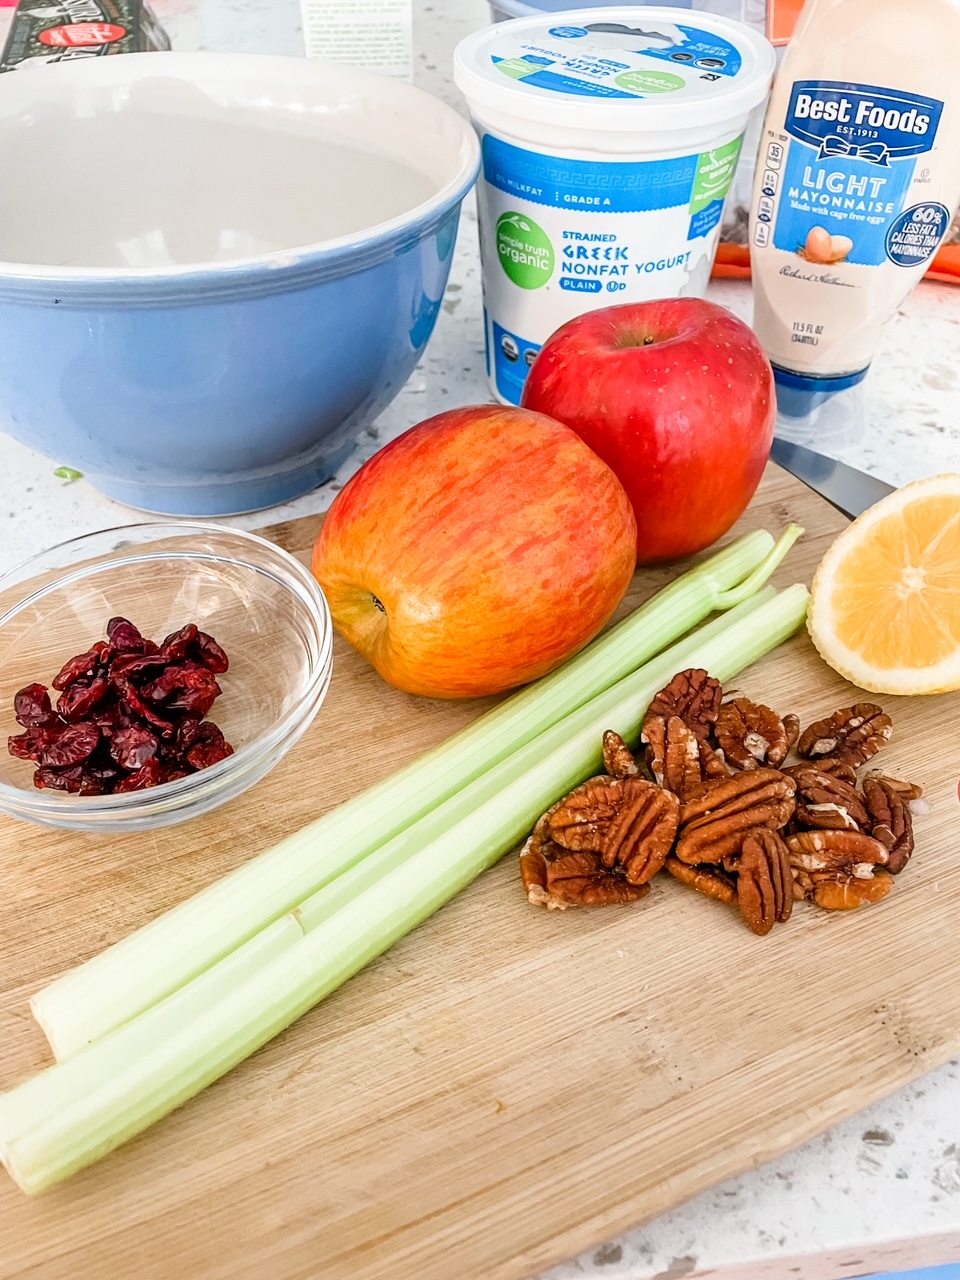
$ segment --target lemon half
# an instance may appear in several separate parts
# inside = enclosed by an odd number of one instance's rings
[[[808,626],[814,645],[826,661],[844,677],[869,691],[907,695],[943,692],[960,688],[960,474],[943,474],[908,484],[867,510],[837,537],[821,562],[812,584]]]

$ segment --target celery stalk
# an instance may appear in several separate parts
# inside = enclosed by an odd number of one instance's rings
[[[197,1002],[198,1011],[215,1001],[223,994],[260,970],[272,959],[301,940],[305,932],[296,914],[292,912],[279,918],[185,985],[181,990]],[[42,1022],[41,1029],[51,1038]]]
[[[65,1057],[121,1025],[178,988],[355,864],[570,712],[636,668],[712,612],[730,607],[760,589],[803,530],[792,524],[776,542],[764,531],[749,533],[676,580],[557,671],[509,698],[465,729],[381,783],[335,809],[35,994],[30,1006],[58,1058]]]
[[[500,796],[511,783],[575,740],[582,743],[582,753],[576,756],[579,771],[571,786],[602,769],[602,735],[605,729],[616,728],[626,738],[635,738],[650,700],[678,671],[700,663],[699,656],[706,646],[776,598],[774,588],[766,588],[698,629],[574,711],[443,803],[430,815],[408,828],[302,902],[291,912],[305,933],[311,931],[359,894],[409,858],[423,844],[464,819],[488,800]],[[624,722],[624,708],[637,709],[632,720]]]
[[[596,714],[574,713],[561,743],[483,803],[387,871],[259,969],[232,986],[209,973],[180,990],[76,1056],[59,1063],[0,1097],[0,1158],[19,1185],[31,1194],[40,1191],[97,1159],[188,1099],[266,1042],[435,911],[518,842],[552,801],[583,778],[596,763],[600,734],[609,727],[630,738],[636,734],[646,708],[662,679],[662,661],[628,678],[597,701]],[[724,681],[792,635],[805,617],[808,592],[797,585],[732,619],[702,642],[685,646],[683,662],[705,667]],[[206,986],[214,988],[215,999],[204,999]]]

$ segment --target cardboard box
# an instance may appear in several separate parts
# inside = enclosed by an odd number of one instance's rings
[[[21,0],[12,20],[0,61],[0,73],[31,66],[85,58],[148,50],[170,50],[169,39],[145,0]]]

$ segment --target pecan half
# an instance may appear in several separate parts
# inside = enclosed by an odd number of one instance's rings
[[[673,716],[677,716],[702,739],[708,737],[716,720],[722,697],[722,688],[719,681],[712,677],[703,669],[687,669],[675,675],[668,685],[655,696],[647,711],[647,718],[660,717],[666,720]]]
[[[616,779],[620,779],[635,776],[639,773],[639,768],[632,752],[623,738],[616,731],[608,730],[603,733],[603,760],[606,773]]]
[[[700,793],[703,789],[703,776],[700,751],[701,742],[691,728],[679,716],[654,717],[646,719],[640,740],[647,745],[646,762],[656,782],[684,800]]]
[[[682,861],[692,864],[720,862],[725,857],[740,851],[745,831],[764,826],[776,831],[789,820],[794,810],[795,781],[776,770],[758,768],[737,774],[713,785],[706,793],[683,804],[680,813],[680,833],[675,852]]]
[[[594,852],[568,853],[550,839],[546,822],[542,818],[522,848],[520,856],[521,879],[529,902],[552,909],[564,909],[570,906],[591,906],[633,902],[649,893],[649,885],[630,884],[619,868],[612,870],[605,867],[599,854]]]
[[[811,762],[795,769],[792,774],[797,784],[797,805],[795,817],[798,822],[808,827],[832,829],[868,829],[870,821],[864,796],[850,783],[832,773],[821,770],[818,765]]]
[[[887,896],[893,886],[893,877],[884,870],[878,870],[869,879],[864,879],[852,877],[827,879],[815,884],[812,897],[815,903],[826,910],[848,910],[875,903]]]
[[[665,720],[658,717],[646,721],[643,740],[647,742],[647,761],[653,775],[662,779],[661,784],[678,794],[682,801],[701,794],[718,779],[725,779],[731,776],[721,753],[715,750],[708,739],[700,737],[677,716]]]
[[[665,861],[664,868],[673,876],[690,887],[706,895],[729,905],[734,905],[737,901],[737,889],[734,877],[725,872],[723,868],[718,866],[692,866],[671,855]]]
[[[828,910],[846,910],[879,900],[889,892],[893,879],[880,867],[887,862],[887,851],[879,841],[861,832],[818,830],[798,833],[787,837],[786,843],[790,852],[790,863],[796,883],[804,895]]]
[[[678,797],[641,777],[615,778],[601,776],[588,780],[549,809],[539,820],[521,855],[521,875],[532,901],[543,901],[539,893],[530,894],[531,885],[547,893],[586,904],[631,900],[618,882],[623,880],[635,886],[645,884],[660,870],[676,836],[680,807]],[[569,861],[566,852],[595,855],[595,860]],[[603,880],[600,872],[615,868],[614,883]],[[592,876],[595,882],[591,889],[584,882]],[[578,883],[561,886],[567,879]]]
[[[560,903],[550,904],[547,886],[547,860],[544,849],[544,837],[539,824],[521,848],[520,857],[520,866],[521,878],[528,901],[535,905],[566,905]]]
[[[618,814],[622,805],[624,781],[601,775],[588,780],[576,788],[545,813],[541,819],[551,839],[566,850],[600,852],[609,827]]]
[[[772,787],[777,795],[793,798],[796,787],[794,779],[786,777],[779,769],[756,769],[746,776],[742,772],[728,777],[714,786],[708,792],[681,805],[681,826],[711,815],[723,807],[724,811],[737,812],[749,808],[757,796],[766,796],[768,788]]]
[[[846,807],[835,800],[818,802],[798,803],[794,818],[794,830],[811,829],[842,830],[861,830],[860,826]]]
[[[920,785],[897,779],[884,774],[881,770],[870,770],[864,778],[876,779],[887,784],[908,802],[919,799],[923,796],[923,789]]]
[[[797,742],[798,755],[809,758],[833,757],[855,767],[869,759],[889,741],[892,733],[892,721],[877,704],[863,703],[836,711],[832,716],[814,723],[805,730]]]
[[[726,779],[730,776],[730,772],[725,763],[722,752],[716,751],[708,740],[700,740],[700,746],[701,766],[704,779],[711,782],[718,778]]]
[[[912,815],[906,795],[897,789],[893,781],[884,777],[869,776],[864,779],[863,788],[872,823],[870,827],[871,835],[882,844],[888,853],[887,868],[894,876],[904,869],[912,854],[915,846]]]
[[[547,864],[547,890],[549,894],[571,905],[598,906],[630,903],[638,900],[649,892],[649,884],[633,884],[618,871],[611,871],[596,853],[583,852],[568,854]]]
[[[771,708],[741,696],[721,705],[715,727],[716,739],[727,761],[740,769],[755,769],[761,765],[779,766],[785,759],[791,746],[789,734],[784,722]]]
[[[743,919],[755,934],[763,936],[770,932],[776,922],[785,922],[791,915],[793,903],[793,878],[787,846],[774,830],[760,829],[749,832],[743,841],[737,865],[737,899]]]
[[[845,830],[816,830],[793,834],[786,838],[792,866],[809,872],[826,871],[848,871],[857,866],[865,869],[859,873],[863,879],[872,873],[872,867],[877,864],[884,865],[888,860],[887,851],[879,841],[864,833]]]
[[[704,789],[713,785],[719,780],[729,778],[731,771],[726,765],[722,752],[715,750],[708,740],[700,740],[700,756],[702,776],[704,781]]]
[[[628,881],[633,884],[646,884],[661,868],[675,840],[679,819],[680,804],[675,794],[643,779],[636,778],[623,781],[623,803],[618,815],[609,828],[601,851],[603,864],[609,868],[618,863],[623,867]]]
[[[857,784],[857,773],[854,767],[838,759],[827,757],[813,760],[804,760],[797,764],[782,768],[783,772],[790,776],[796,777],[804,771],[814,767],[821,773],[829,774],[846,782],[853,786]]]

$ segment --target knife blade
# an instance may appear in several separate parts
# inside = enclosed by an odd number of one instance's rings
[[[895,487],[880,479],[832,458],[775,436],[770,453],[771,459],[816,492],[843,514],[853,519],[874,504],[894,491]]]

